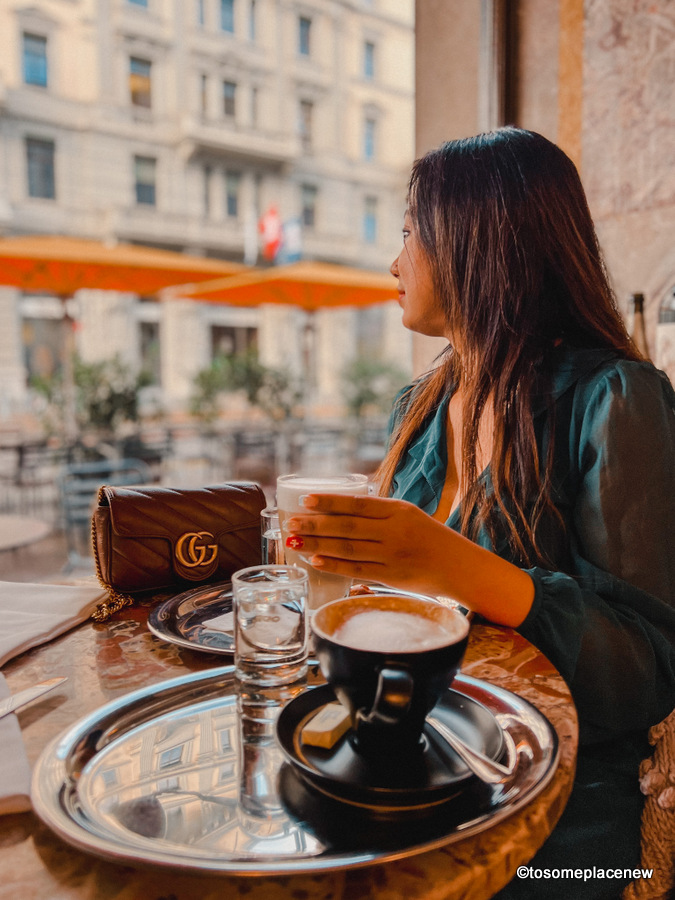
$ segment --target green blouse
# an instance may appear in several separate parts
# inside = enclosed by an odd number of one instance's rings
[[[560,348],[553,351],[551,390],[556,411],[552,419],[543,397],[534,402],[540,457],[545,451],[551,421],[555,422],[554,500],[566,526],[564,536],[552,537],[546,549],[556,563],[550,571],[539,567],[526,569],[535,584],[535,603],[519,631],[548,656],[568,683],[578,709],[582,744],[605,742],[622,733],[644,731],[675,708],[675,393],[666,376],[647,362],[626,361],[609,350]],[[449,394],[431,415],[409,447],[396,472],[392,494],[433,513],[440,499],[447,467],[446,420]],[[514,562],[505,534],[494,541],[483,531],[477,542]],[[459,509],[448,518],[447,526],[459,531]],[[481,475],[490,490],[489,466]],[[400,402],[392,420],[406,413]]]

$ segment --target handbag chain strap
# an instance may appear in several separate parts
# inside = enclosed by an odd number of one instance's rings
[[[90,618],[96,622],[104,622],[125,607],[133,604],[134,598],[128,594],[124,594],[117,591],[103,579],[98,550],[95,521],[92,519],[91,535],[96,574],[98,581],[108,594],[107,598],[96,606]],[[100,487],[98,498],[99,504],[104,491],[104,487]]]

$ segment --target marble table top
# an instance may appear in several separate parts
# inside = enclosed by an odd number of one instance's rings
[[[517,693],[543,712],[555,728],[560,744],[560,763],[553,779],[528,806],[486,831],[432,851],[364,868],[310,874],[256,877],[195,875],[176,870],[138,869],[105,861],[66,845],[31,813],[0,817],[0,896],[32,900],[220,900],[224,897],[251,900],[351,900],[358,897],[380,897],[389,900],[487,900],[512,878],[517,867],[530,859],[554,827],[565,807],[573,782],[578,736],[576,712],[566,684],[544,655],[513,630],[475,622],[462,671]],[[150,683],[223,664],[227,660],[170,645],[154,637],[146,628],[148,608],[142,605],[122,611],[105,624],[86,623],[62,637],[14,659],[2,669],[12,692],[58,674],[69,676],[58,697],[50,696],[18,713],[30,762],[34,763],[48,742],[78,719],[116,697]]]
[[[10,550],[38,542],[47,536],[51,531],[51,526],[47,522],[27,516],[18,515],[0,514],[0,551]]]

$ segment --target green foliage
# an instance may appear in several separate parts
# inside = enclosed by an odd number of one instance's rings
[[[190,402],[191,412],[207,423],[217,420],[223,395],[237,391],[243,391],[249,404],[256,406],[276,421],[285,421],[297,413],[297,408],[302,399],[302,389],[287,372],[265,366],[259,361],[255,350],[229,356],[217,356],[208,367],[198,373],[194,380],[195,389]]]
[[[357,357],[343,370],[342,380],[346,404],[350,415],[358,419],[371,411],[388,412],[396,394],[409,380],[409,375],[392,364],[365,357]]]
[[[150,382],[146,373],[136,374],[117,357],[93,363],[86,363],[75,356],[73,364],[72,400],[76,424],[79,432],[93,430],[104,436],[112,436],[122,424],[139,421],[138,391]],[[30,384],[47,402],[44,414],[44,424],[49,432],[57,433],[63,429],[67,414],[68,397],[63,378],[61,374],[46,378],[34,378]]]

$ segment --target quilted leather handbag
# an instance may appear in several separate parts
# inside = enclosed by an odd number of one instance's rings
[[[100,605],[92,617],[100,622],[132,602],[134,594],[151,590],[182,589],[202,583],[228,580],[236,569],[261,563],[260,513],[267,503],[260,485],[249,482],[229,482],[223,484],[194,489],[176,489],[162,486],[100,487],[98,495],[98,503],[92,518],[92,541],[97,574],[100,582],[108,591],[109,599]]]

